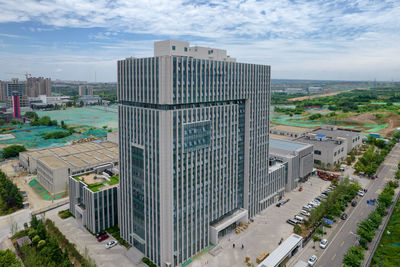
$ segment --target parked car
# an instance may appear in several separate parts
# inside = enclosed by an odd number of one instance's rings
[[[300,216],[296,215],[295,217],[294,215],[294,219],[297,221],[299,221],[297,222],[301,224],[304,223],[304,218]]]
[[[287,200],[283,200],[277,203],[276,206],[279,207],[287,203],[287,201],[288,203],[290,199],[285,199]]]
[[[315,264],[317,260],[317,256],[316,255],[312,255],[310,259],[308,261],[308,265],[310,266],[314,266],[314,264]]]
[[[115,240],[108,242],[105,247],[107,249],[108,249],[117,245],[119,243]]]
[[[322,198],[321,197],[317,197],[313,200],[315,201],[322,202]]]
[[[341,216],[342,221],[343,220],[346,220],[348,216],[346,213],[343,213]]]
[[[293,226],[298,224],[298,221],[294,219],[288,219],[286,222],[289,224],[293,225]]]
[[[327,198],[327,195],[323,194],[322,193],[319,197],[323,199]]]
[[[320,243],[320,248],[325,249],[328,243],[328,240],[326,239],[322,239],[322,241]]]
[[[305,210],[301,210],[300,214],[306,216],[310,216],[310,213],[309,212]]]
[[[103,235],[108,234],[104,231],[101,231],[96,234],[96,238],[98,238]]]
[[[108,238],[110,236],[107,234],[102,234],[104,235],[100,235],[97,239],[98,242],[101,242]]]
[[[359,190],[358,193],[359,196],[363,197],[365,194],[366,193],[362,190]]]
[[[304,207],[303,205],[303,210],[310,211],[311,211],[313,207],[309,205],[305,205]]]
[[[352,201],[351,206],[354,207],[357,205],[357,201]]]
[[[23,198],[27,197],[27,195],[26,191],[20,191],[21,194]]]

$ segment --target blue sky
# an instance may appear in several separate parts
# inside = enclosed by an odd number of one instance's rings
[[[240,61],[272,65],[272,78],[351,80],[400,80],[400,0],[385,1],[336,0],[270,0],[266,1],[246,0],[235,1],[221,0],[210,1],[156,0],[147,1],[141,0],[52,0],[0,0],[0,81],[16,76],[23,78],[22,73],[28,72],[35,76],[45,76],[54,79],[95,81],[116,81],[116,60],[132,56],[152,56],[154,40],[173,39],[190,41],[192,45],[202,45],[229,50],[228,54]]]

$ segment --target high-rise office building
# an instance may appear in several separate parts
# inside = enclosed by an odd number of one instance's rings
[[[27,87],[26,85],[27,90],[26,93],[28,97],[37,97],[41,95],[51,96],[51,86],[52,88],[51,80],[50,78],[36,77],[28,77],[27,80]]]
[[[176,266],[210,245],[218,243],[218,238],[233,230],[239,222],[244,222],[275,201],[283,194],[285,183],[285,166],[273,166],[273,175],[269,174],[268,146],[269,138],[270,74],[270,66],[254,64],[240,63],[227,55],[225,50],[202,47],[191,47],[188,42],[168,41],[155,42],[153,58],[129,58],[118,61],[118,98],[121,103],[119,110],[120,178],[120,220],[121,236],[159,266]]]

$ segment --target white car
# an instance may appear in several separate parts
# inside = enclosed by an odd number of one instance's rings
[[[328,243],[328,240],[327,239],[323,239],[320,243],[320,248],[325,249]]]
[[[118,241],[114,240],[109,242],[105,245],[106,250],[107,249],[108,249],[117,245],[118,243]]]
[[[315,262],[316,264],[317,259],[318,259],[316,255],[313,255],[308,261],[308,265],[310,266],[314,266]]]
[[[309,212],[305,210],[301,210],[300,214],[302,215],[309,216],[310,216],[310,213]]]
[[[359,190],[361,191],[358,191],[358,195],[362,197],[366,194],[365,193],[363,190]]]

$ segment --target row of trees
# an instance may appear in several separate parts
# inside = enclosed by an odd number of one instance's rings
[[[372,241],[375,235],[377,228],[381,225],[383,216],[386,214],[386,210],[392,203],[393,198],[394,194],[394,189],[398,187],[398,182],[389,181],[380,195],[379,195],[376,208],[373,212],[369,214],[368,218],[362,221],[358,225],[357,233],[359,236],[359,245],[351,247],[345,255],[343,261],[345,267],[359,267],[364,259],[364,250],[368,250],[368,243]]]
[[[361,188],[356,182],[351,181],[347,178],[345,180],[337,184],[337,185],[324,201],[323,200],[319,206],[310,211],[310,215],[305,222],[304,226],[309,229],[313,229],[321,224],[323,218],[325,218],[333,220],[335,216],[336,217],[340,216],[345,209],[349,202],[354,198],[357,193]],[[300,226],[296,225],[292,231],[297,234],[301,234],[302,230]],[[318,240],[314,240],[315,243]]]
[[[18,188],[8,177],[4,172],[0,170],[0,215],[10,214],[11,213],[18,209],[22,208],[23,204],[23,198]]]
[[[26,224],[24,230],[14,235],[14,239],[27,235],[28,235],[32,242],[31,244],[25,244],[20,248],[19,248],[22,260],[25,266],[51,266],[70,267],[74,266],[70,259],[74,259],[75,263],[79,263],[79,266],[95,266],[94,262],[86,260],[76,249],[75,245],[70,243],[60,231],[54,226],[54,222],[47,219],[45,223],[33,216],[30,223],[30,227]]]
[[[340,216],[345,209],[347,204],[354,198],[357,193],[361,188],[356,182],[350,182],[347,177],[344,181],[340,182],[328,196],[325,201],[322,201],[320,205],[311,211],[308,220],[306,220],[305,225],[306,227],[313,228],[320,224],[323,218],[332,219],[333,221],[334,217]]]
[[[354,166],[354,169],[358,172],[363,172],[368,175],[375,174],[377,170],[380,165],[384,160],[386,156],[397,142],[400,137],[400,132],[396,132],[388,143],[381,139],[377,139],[373,137],[369,137],[367,141],[370,145],[369,149],[359,159]]]

